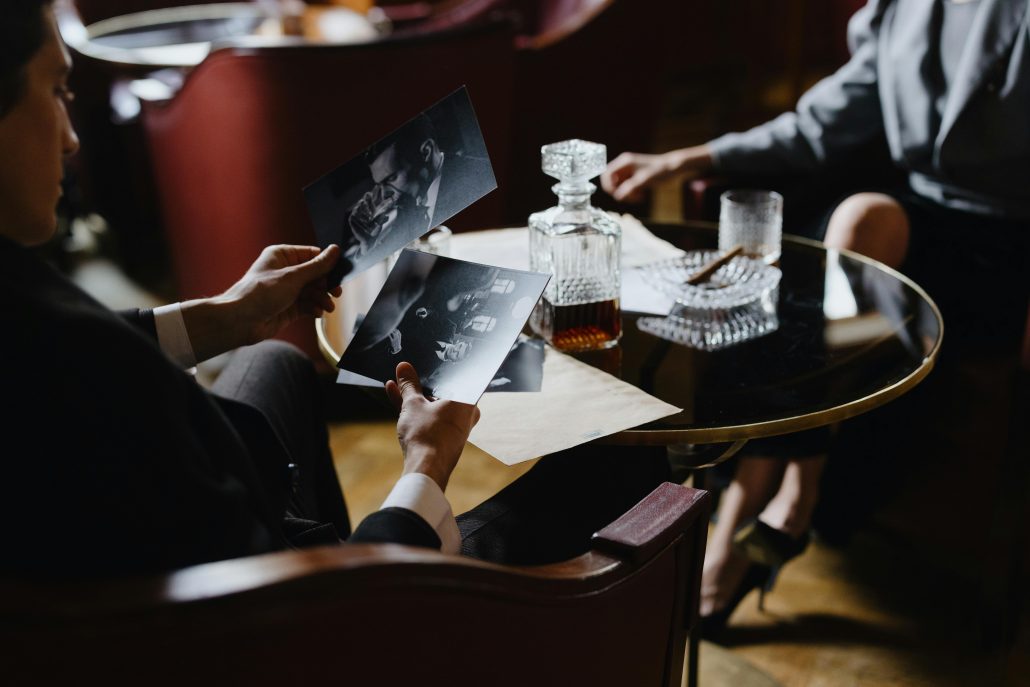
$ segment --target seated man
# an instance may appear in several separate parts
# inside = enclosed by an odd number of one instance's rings
[[[113,314],[50,267],[31,250],[54,235],[63,159],[79,147],[67,113],[69,56],[61,43],[49,0],[9,0],[0,6],[0,299],[7,323],[0,347],[5,365],[0,377],[4,395],[0,419],[9,448],[0,509],[5,546],[0,558],[0,574],[74,577],[167,571],[188,565],[299,546],[354,541],[387,541],[465,551],[496,560],[540,561],[586,550],[591,532],[623,513],[665,477],[661,470],[644,471],[638,459],[612,462],[640,477],[634,485],[594,461],[591,474],[606,482],[583,487],[591,502],[568,497],[568,481],[578,463],[575,455],[543,461],[534,478],[516,483],[462,521],[463,541],[443,491],[479,413],[475,406],[425,399],[411,364],[400,363],[386,391],[399,409],[398,433],[404,456],[403,475],[381,510],[369,516],[351,533],[320,412],[313,366],[293,347],[265,340],[295,318],[334,308],[325,278],[340,257],[338,247],[273,246],[224,294],[147,311]],[[201,360],[255,342],[237,352],[209,394],[181,369]],[[605,483],[619,493],[607,498]],[[533,507],[524,518],[523,503]]]

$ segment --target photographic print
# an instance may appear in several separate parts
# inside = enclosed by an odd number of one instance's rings
[[[405,249],[337,365],[342,369],[383,383],[394,377],[396,365],[403,360],[411,363],[417,371],[427,395],[467,403],[476,403],[506,359],[549,279],[548,275],[472,263]],[[517,364],[502,385],[533,385],[532,374],[524,372],[532,363]],[[530,345],[520,357],[533,358]]]
[[[539,339],[534,339],[521,335],[518,339],[488,385],[487,392],[540,392],[543,377],[544,349],[544,342]]]
[[[368,148],[364,152],[303,189],[306,201],[320,247],[336,243],[343,249],[340,263],[330,280],[335,284],[365,270],[452,217],[497,187],[495,178],[478,123],[466,90],[462,87]]]

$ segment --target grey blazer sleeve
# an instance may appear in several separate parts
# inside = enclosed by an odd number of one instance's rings
[[[835,73],[819,82],[802,96],[795,112],[784,113],[775,119],[745,132],[727,134],[709,143],[717,171],[733,174],[776,174],[813,171],[833,156],[859,147],[878,136],[884,129],[878,89],[877,45],[880,25],[884,11],[892,0],[872,0],[850,20],[848,32],[852,58]]]

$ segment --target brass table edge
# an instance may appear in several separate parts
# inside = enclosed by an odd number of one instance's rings
[[[933,368],[939,346],[935,348],[919,367],[903,379],[890,386],[857,400],[827,409],[783,419],[712,428],[654,430],[632,429],[596,440],[600,443],[616,445],[666,445],[676,443],[688,443],[703,444],[733,441],[739,439],[754,439],[792,433],[824,426],[851,418],[883,405],[907,392],[925,378]]]
[[[331,345],[325,332],[325,323],[322,317],[315,318],[315,326],[318,348],[328,363],[335,369],[340,361],[340,356]]]

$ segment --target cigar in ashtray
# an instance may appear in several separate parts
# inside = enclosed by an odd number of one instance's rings
[[[690,285],[697,285],[706,281],[720,268],[727,263],[734,257],[743,252],[743,246],[738,244],[721,255],[711,260],[702,267],[685,282]]]

